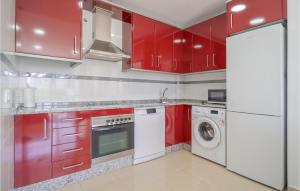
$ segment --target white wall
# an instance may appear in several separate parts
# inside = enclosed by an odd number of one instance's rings
[[[288,186],[292,188],[300,190],[300,126],[300,0],[288,0]]]
[[[196,83],[199,82],[203,81],[218,80],[225,80],[226,78],[226,72],[213,72],[209,73],[191,74],[190,75],[182,76],[179,81],[193,82],[197,81],[195,84],[180,84],[179,86],[180,92],[180,96],[178,96],[182,99],[188,99],[207,100],[208,98],[208,90],[211,89],[226,89],[226,83]]]
[[[14,158],[13,151],[14,153],[13,138],[14,134],[13,131],[14,125],[13,121],[13,117],[9,111],[0,109],[0,191],[6,191],[11,190],[13,187],[14,178],[13,174],[14,164]],[[0,53],[3,51],[12,51],[14,48],[14,26],[15,18],[14,20],[15,6],[15,0],[0,0]],[[0,93],[4,87],[10,87],[10,84],[12,84],[12,81],[16,81],[16,78],[12,78],[0,76]],[[2,62],[2,60],[0,57],[0,71],[6,69]],[[1,95],[0,98],[1,101]]]

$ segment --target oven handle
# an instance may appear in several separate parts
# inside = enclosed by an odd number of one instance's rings
[[[100,128],[92,128],[92,131],[102,132],[103,131],[108,131],[112,130],[121,129],[125,127],[118,127],[112,126],[114,127]]]

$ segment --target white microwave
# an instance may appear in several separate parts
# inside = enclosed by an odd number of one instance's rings
[[[208,102],[215,103],[225,103],[226,101],[226,90],[224,89],[220,89],[216,90],[208,90]]]

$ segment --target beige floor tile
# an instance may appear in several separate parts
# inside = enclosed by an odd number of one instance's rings
[[[149,162],[138,165],[117,170],[113,172],[84,181],[79,184],[66,187],[58,191],[139,191],[275,191],[272,189],[238,175],[229,171],[224,167],[185,151],[179,151]]]
[[[110,173],[108,174],[107,174],[91,178],[91,179],[83,181],[79,183],[83,191],[105,191],[102,189],[104,184],[106,187],[107,185],[112,184],[116,184],[116,180],[114,176]]]

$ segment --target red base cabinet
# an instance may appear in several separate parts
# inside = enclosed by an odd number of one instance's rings
[[[260,25],[284,19],[287,19],[287,0],[261,0],[257,1],[251,0],[233,0],[227,3],[227,30],[228,36]]]
[[[165,107],[166,116],[165,117],[166,122],[165,131],[166,132],[165,143],[166,147],[181,143],[185,143],[190,144],[191,140],[191,106],[183,105],[171,105]]]
[[[52,169],[53,177],[57,177],[65,175],[86,169],[91,168],[91,129],[90,112],[67,112],[65,113],[53,113],[52,116],[53,131],[52,150]]]
[[[184,105],[184,113],[183,111],[184,123],[183,138],[183,142],[187,144],[191,145],[192,126],[192,117],[191,113],[192,109],[192,106],[186,105]]]
[[[51,130],[51,118],[50,114],[33,114],[31,115],[19,115],[15,116],[15,159],[14,163],[15,167],[14,170],[15,188],[24,186],[46,180],[52,178],[51,153],[51,141],[52,137]]]

